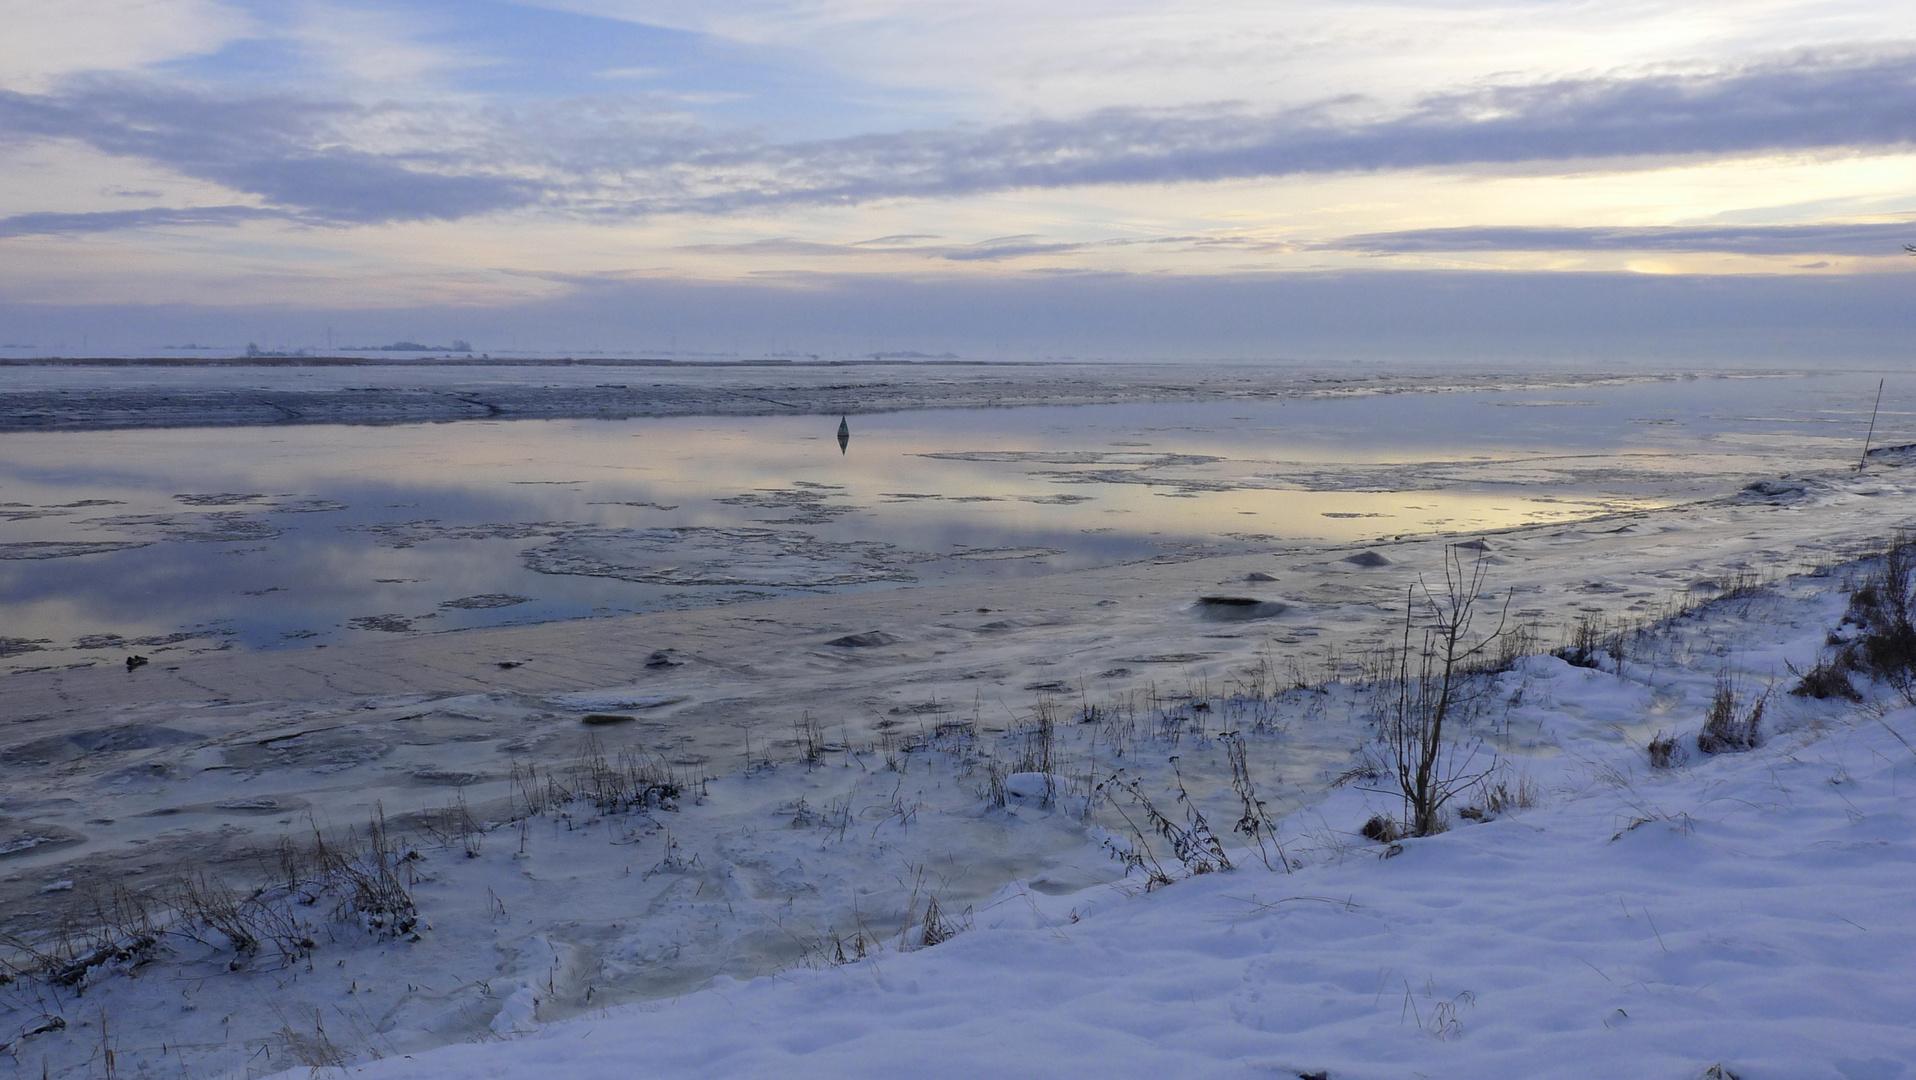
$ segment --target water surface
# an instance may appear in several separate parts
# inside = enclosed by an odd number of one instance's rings
[[[1472,532],[1722,494],[1749,476],[1841,465],[1858,451],[1876,379],[1857,374],[1630,383],[1574,391],[1375,395],[1346,399],[924,411],[849,417],[849,443],[840,450],[838,417],[798,416],[145,430],[0,435],[0,662],[15,669],[197,648],[306,648],[356,636],[439,631],[741,601],[801,592],[919,585],[1424,532]],[[1907,401],[1891,396],[1878,442],[1908,427]]]

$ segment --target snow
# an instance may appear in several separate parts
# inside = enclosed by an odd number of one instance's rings
[[[575,1080],[645,1075],[832,1077],[874,1076],[1329,1077],[1695,1077],[1718,1062],[1746,1080],[1896,1080],[1916,1058],[1915,901],[1909,889],[1916,757],[1891,730],[1916,738],[1916,708],[1808,721],[1759,750],[1652,774],[1638,744],[1573,737],[1610,722],[1570,718],[1569,703],[1595,713],[1631,713],[1641,686],[1537,657],[1512,677],[1558,703],[1520,709],[1554,727],[1570,753],[1525,764],[1546,805],[1404,844],[1392,858],[1367,845],[1315,851],[1312,864],[1292,874],[1248,866],[1144,893],[1133,883],[1050,897],[1014,883],[976,909],[974,927],[931,949],[888,953],[839,967],[733,982],[657,1004],[612,1009],[500,1043],[457,1046],[349,1069],[367,1080],[566,1077]],[[1347,789],[1304,816],[1311,821],[1349,821],[1364,797]],[[1666,676],[1689,691],[1704,673]]]

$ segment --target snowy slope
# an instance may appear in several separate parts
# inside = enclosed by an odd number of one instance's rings
[[[1291,874],[1248,865],[1145,892],[1139,881],[1050,896],[1015,884],[972,912],[972,928],[932,948],[887,952],[847,965],[716,985],[668,1002],[626,1006],[505,1039],[362,1063],[345,1074],[373,1078],[880,1077],[1078,1076],[1097,1077],[1699,1077],[1715,1065],[1746,1080],[1894,1080],[1916,1069],[1916,898],[1910,801],[1916,794],[1916,713],[1891,696],[1859,708],[1775,697],[1768,745],[1663,771],[1649,769],[1642,744],[1658,722],[1691,738],[1717,673],[1734,665],[1747,672],[1808,659],[1837,606],[1828,580],[1791,582],[1791,597],[1689,619],[1615,675],[1536,656],[1499,679],[1493,728],[1534,734],[1532,756],[1505,759],[1506,778],[1534,783],[1540,803],[1390,850],[1351,833],[1379,798],[1350,787],[1285,822],[1288,849],[1306,865]]]

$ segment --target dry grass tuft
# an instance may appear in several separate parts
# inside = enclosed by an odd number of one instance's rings
[[[1389,815],[1377,814],[1368,819],[1360,828],[1360,834],[1369,840],[1380,843],[1390,843],[1403,838],[1404,833],[1398,822]]]
[[[1647,748],[1651,767],[1658,769],[1669,769],[1684,765],[1688,760],[1688,753],[1674,735],[1666,733],[1660,730],[1650,741]]]
[[[1725,672],[1718,677],[1712,704],[1702,729],[1697,736],[1697,747],[1702,753],[1711,754],[1745,752],[1762,744],[1760,727],[1770,691],[1766,689],[1746,710],[1740,705],[1734,680]]]

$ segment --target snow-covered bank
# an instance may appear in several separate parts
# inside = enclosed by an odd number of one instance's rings
[[[1844,612],[1846,573],[1817,573],[1741,591],[1601,653],[1596,670],[1534,655],[1493,680],[1462,734],[1503,758],[1449,834],[1391,845],[1364,840],[1357,827],[1395,802],[1365,779],[1323,792],[1367,734],[1368,699],[1349,685],[1244,698],[1245,682],[1069,725],[1051,750],[1060,798],[1050,807],[1030,774],[1004,774],[1033,750],[1031,716],[996,729],[945,706],[868,733],[795,730],[820,761],[756,765],[680,792],[681,809],[551,804],[502,828],[446,791],[438,818],[414,817],[419,941],[380,935],[312,908],[316,947],[284,964],[268,950],[242,958],[215,934],[174,942],[151,964],[105,962],[73,988],[18,982],[4,990],[12,1036],[59,1017],[66,1026],[13,1040],[15,1061],[65,1075],[97,1074],[107,1049],[158,1076],[251,1075],[336,1062],[368,1077],[853,1075],[1376,1076],[1697,1076],[1716,1063],[1745,1078],[1894,1078],[1916,1047],[1907,1029],[1916,941],[1907,886],[1916,713],[1879,685],[1865,704],[1787,697],[1788,667],[1808,668]],[[1101,847],[1137,844],[1108,810],[1081,818],[1087,783],[1120,767],[1175,816],[1168,759],[1177,755],[1194,800],[1225,835],[1238,803],[1217,761],[1222,730],[1245,730],[1259,789],[1280,811],[1288,873],[1243,850],[1232,871],[1186,878],[1155,837],[1145,838],[1178,883],[1154,890]],[[225,744],[257,747],[256,778],[365,776],[342,713],[331,727],[308,717]],[[1713,758],[1695,752],[1695,734],[1725,671],[1742,679],[1744,702],[1774,679],[1762,748]],[[556,727],[476,696],[384,704],[387,726]],[[1691,759],[1678,769],[1651,769],[1645,746],[1659,731],[1676,733]],[[945,907],[942,944],[916,949],[930,896]],[[583,704],[636,710],[659,699],[605,691]],[[165,797],[130,764],[121,796]],[[246,776],[216,768],[191,783],[246,789]],[[207,803],[260,814],[285,812],[229,793]],[[458,739],[436,732],[420,748],[444,756]],[[47,907],[71,892],[57,879],[40,886]],[[192,820],[196,807],[172,804],[157,822]],[[634,996],[659,1000],[580,1014]],[[608,738],[644,722],[593,727]]]
[[[1674,724],[1691,741],[1719,670],[1805,661],[1821,644],[1828,593],[1799,587],[1795,601],[1709,615],[1611,673],[1534,657],[1498,681],[1499,724],[1534,730],[1560,752],[1512,764],[1541,791],[1541,805],[1389,848],[1351,834],[1375,797],[1350,788],[1286,823],[1291,852],[1307,865],[1289,874],[1247,865],[1145,893],[1134,883],[1054,896],[1014,884],[974,911],[974,928],[934,947],[711,988],[669,1002],[610,1010],[521,1037],[357,1065],[343,1074],[374,1080],[484,1078],[1012,1076],[1184,1077],[1741,1077],[1745,1080],[1897,1080],[1916,1062],[1916,898],[1911,882],[1916,712],[1893,699],[1852,707],[1774,698],[1775,728],[1763,748],[1653,771],[1643,751],[1645,723]]]

